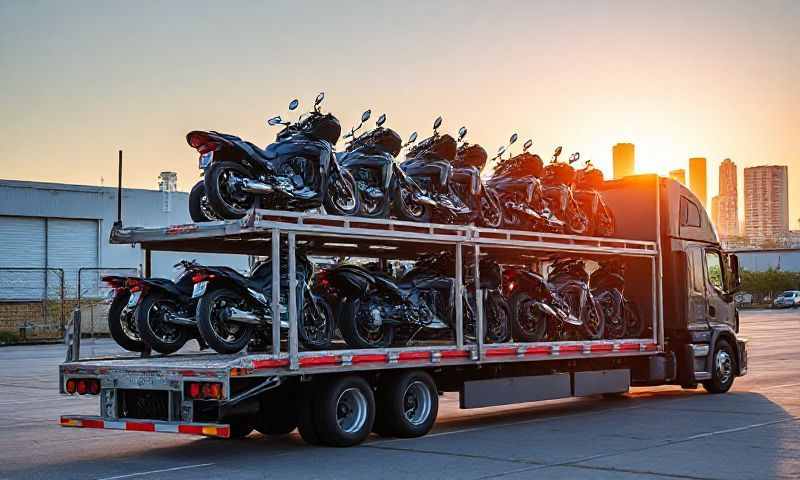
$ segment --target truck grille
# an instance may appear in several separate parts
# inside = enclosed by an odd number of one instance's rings
[[[120,390],[120,417],[125,418],[163,420],[169,420],[169,392],[161,390]]]

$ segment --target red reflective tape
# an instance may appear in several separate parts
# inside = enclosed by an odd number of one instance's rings
[[[525,355],[546,355],[550,354],[552,350],[551,347],[547,346],[542,346],[544,347],[532,347],[528,348],[525,352]]]
[[[385,362],[388,357],[384,354],[363,354],[361,355],[354,355],[352,358],[352,363],[358,363],[379,362]]]
[[[183,376],[199,376],[198,372],[196,372],[192,370],[181,370],[183,371],[179,371],[179,374]]]
[[[104,421],[102,420],[88,419],[82,419],[81,422],[82,426],[86,428],[99,428],[101,429],[105,427]]]
[[[299,362],[300,366],[305,366],[326,365],[337,364],[341,362],[341,356],[330,355],[326,356],[309,357],[301,358]]]
[[[444,358],[458,358],[469,357],[469,353],[468,351],[458,350],[449,350],[445,351],[441,351],[441,357]]]
[[[399,353],[398,357],[398,361],[423,360],[430,358],[430,353],[422,351],[415,351],[417,352],[411,351],[413,352],[403,352]]]
[[[267,359],[263,360],[253,360],[253,368],[257,369],[266,368],[273,368],[277,367],[288,366],[289,362],[287,359]]]
[[[565,346],[560,346],[559,348],[559,352],[577,352],[582,350],[582,346],[578,345],[569,345]]]
[[[203,427],[198,425],[178,425],[178,432],[181,433],[186,434],[203,435]]]
[[[597,351],[613,351],[613,344],[594,344],[593,346],[592,344],[590,350],[594,352]]]
[[[125,430],[134,431],[151,432],[155,432],[155,426],[153,423],[133,422],[126,422],[125,426],[126,426]]]
[[[497,348],[487,349],[485,352],[486,356],[499,356],[516,355],[518,350],[514,347],[506,347],[504,348]]]
[[[640,348],[640,344],[638,343],[625,343],[620,345],[620,350],[622,351],[639,350]]]

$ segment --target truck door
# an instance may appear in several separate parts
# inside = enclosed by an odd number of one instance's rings
[[[735,330],[735,318],[734,305],[726,291],[726,287],[728,283],[725,277],[727,273],[721,252],[715,248],[706,248],[704,254],[706,279],[707,317],[710,326],[718,326],[727,325]]]
[[[704,329],[708,328],[707,314],[708,306],[706,288],[704,254],[703,247],[696,245],[688,245],[686,259],[687,259],[688,311],[687,327],[691,330]]]

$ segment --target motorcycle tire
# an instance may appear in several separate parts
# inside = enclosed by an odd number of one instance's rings
[[[625,337],[626,331],[626,320],[623,311],[621,298],[615,298],[612,292],[607,290],[599,293],[595,297],[600,311],[604,318],[605,326],[605,338],[610,339],[620,339]]]
[[[612,213],[605,206],[601,205],[595,220],[594,233],[595,236],[606,237],[611,237],[614,233],[614,218]]]
[[[201,180],[194,185],[191,190],[189,196],[189,210],[190,216],[193,222],[199,223],[213,221],[214,218],[209,217],[203,206],[203,202],[207,202],[204,181]]]
[[[350,172],[346,170],[341,170],[339,175],[332,173],[329,180],[326,194],[323,203],[327,214],[345,216],[354,216],[360,211],[361,205],[360,193],[355,180]]]
[[[514,340],[525,342],[535,342],[547,340],[548,326],[549,320],[546,314],[530,305],[534,300],[529,294],[523,291],[515,293],[510,300],[512,316],[512,332]],[[523,319],[522,315],[533,315],[533,325],[528,325],[527,319]]]
[[[489,292],[487,296],[484,331],[484,338],[486,343],[504,343],[510,340],[512,335],[512,315],[511,308],[508,301],[500,294],[496,292]]]
[[[130,297],[130,292],[126,290],[117,294],[114,298],[109,308],[108,317],[108,321],[109,333],[116,343],[126,350],[133,352],[141,352],[145,350],[145,345],[138,332],[133,313],[127,313],[123,319],[123,313]]]
[[[641,338],[645,331],[645,326],[635,304],[626,298],[623,301],[623,317],[625,321],[625,338]]]
[[[480,204],[480,220],[483,227],[488,228],[500,228],[503,223],[503,210],[501,206],[500,201],[495,192],[488,189],[485,189],[478,200]]]
[[[219,307],[218,302],[225,300],[235,303],[241,300],[240,295],[229,289],[220,288],[212,290],[201,297],[198,303],[196,317],[200,334],[205,343],[218,353],[237,353],[246,347],[254,334],[254,327],[246,324],[236,324],[230,325],[219,317]],[[230,326],[236,326],[235,332],[231,332]]]
[[[255,200],[252,194],[244,194],[244,202],[231,203],[230,199],[226,199],[228,193],[220,184],[225,181],[224,174],[227,172],[233,172],[244,177],[252,178],[252,175],[247,168],[239,163],[226,161],[212,163],[207,169],[204,178],[204,185],[206,192],[206,197],[209,205],[215,214],[222,219],[239,219],[245,216],[248,210],[253,206]]]
[[[565,229],[567,234],[578,235],[588,235],[591,229],[589,219],[584,214],[577,203],[574,199],[570,199],[569,204],[565,212]]]
[[[158,353],[169,354],[176,352],[191,338],[191,333],[188,328],[166,322],[157,314],[167,309],[177,314],[178,307],[175,301],[168,296],[160,292],[155,292],[144,296],[141,300],[135,312],[137,327],[142,340]]]
[[[374,208],[368,210],[369,201],[364,198],[366,196],[365,192],[359,191],[362,197],[360,201],[361,205],[358,215],[365,218],[384,219],[388,219],[389,217],[392,201],[391,197],[387,192],[384,196]]]
[[[409,187],[400,182],[394,190],[392,202],[395,216],[399,219],[405,221],[421,223],[430,223],[432,216],[431,206],[419,204],[409,205],[404,199],[413,194]]]
[[[337,323],[343,338],[348,345],[355,348],[381,348],[391,346],[394,339],[395,331],[395,326],[391,325],[383,324],[380,330],[380,336],[371,338],[363,333],[359,327],[359,320],[363,320],[364,310],[369,305],[362,299],[349,299],[342,302],[340,305],[337,317]]]
[[[581,316],[584,332],[588,340],[598,340],[602,338],[605,332],[605,318],[602,313],[597,302],[591,297],[585,303],[583,307],[584,311]]]
[[[303,315],[299,316],[301,324],[299,325],[298,334],[301,342],[306,348],[314,350],[323,350],[329,348],[335,330],[336,324],[332,308],[323,297],[316,295],[308,295],[305,300],[303,306]],[[314,330],[308,327],[310,321],[314,319],[309,317],[314,314],[314,309],[315,305],[320,315],[324,316],[324,324]]]

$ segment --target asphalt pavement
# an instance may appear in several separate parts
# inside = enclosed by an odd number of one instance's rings
[[[737,379],[731,392],[720,396],[676,387],[635,388],[622,399],[582,398],[497,408],[459,410],[457,394],[443,396],[438,423],[427,437],[402,440],[373,437],[362,446],[345,449],[306,446],[296,433],[278,439],[254,433],[242,440],[220,440],[182,435],[62,428],[56,422],[61,414],[97,414],[97,399],[59,396],[57,367],[65,355],[60,345],[0,347],[0,479],[172,479],[222,478],[227,479],[365,479],[388,478],[529,479],[800,479],[800,310],[742,312],[742,335],[750,339],[750,373]],[[82,355],[112,352],[116,348],[109,340],[84,341]]]

